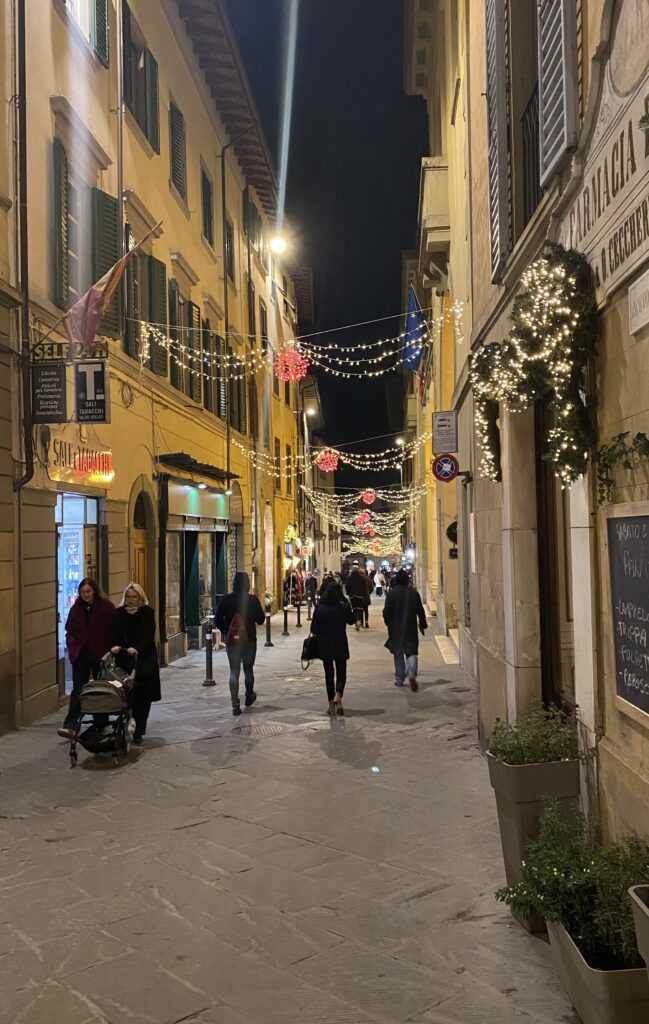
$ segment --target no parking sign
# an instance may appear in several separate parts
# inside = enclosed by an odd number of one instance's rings
[[[436,480],[440,482],[451,482],[458,475],[459,469],[459,462],[453,454],[445,453],[434,457],[432,461],[432,472]]]

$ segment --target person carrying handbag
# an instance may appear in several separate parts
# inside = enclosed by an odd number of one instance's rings
[[[328,702],[328,715],[344,715],[342,700],[346,682],[349,649],[345,626],[354,624],[355,617],[349,602],[345,599],[341,585],[333,581],[326,589],[314,611],[311,626],[311,633],[317,637],[318,658],[323,661]]]
[[[253,668],[256,657],[257,648],[256,625],[262,625],[265,621],[265,615],[260,602],[256,595],[250,593],[250,579],[246,572],[237,572],[234,577],[232,592],[221,599],[218,605],[215,618],[215,625],[221,632],[224,638],[230,670],[229,684],[233,715],[237,716],[241,714],[239,695],[239,681],[241,669],[243,666],[245,689],[245,707],[253,706],[257,698],[254,688],[255,681]]]

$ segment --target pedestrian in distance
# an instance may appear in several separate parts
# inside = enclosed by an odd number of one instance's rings
[[[351,606],[344,596],[342,587],[334,581],[329,584],[315,610],[311,625],[311,631],[318,639],[318,658],[323,661],[328,702],[328,715],[344,715],[342,700],[346,682],[349,648],[345,626],[354,624],[355,619]]]
[[[367,619],[370,589],[368,577],[364,573],[364,569],[362,575],[358,562],[354,562],[353,566],[345,585],[346,591],[355,614],[356,619],[355,623],[357,631],[360,630],[363,621]],[[369,628],[368,621],[365,621],[365,627]]]
[[[250,580],[247,572],[238,572],[234,575],[232,592],[220,600],[216,612],[215,625],[221,632],[224,638],[230,670],[229,683],[233,715],[237,716],[241,714],[239,695],[239,682],[241,669],[243,666],[245,690],[245,707],[251,707],[257,698],[254,688],[255,681],[253,668],[256,659],[257,647],[256,626],[264,624],[265,620],[264,612],[257,596],[250,592]]]
[[[364,624],[366,629],[369,628],[369,608],[371,604],[371,596],[374,591],[374,583],[372,578],[364,567],[360,567],[360,574],[365,580],[367,592],[367,598],[364,610]]]
[[[62,728],[58,729],[58,735],[68,739],[74,738],[81,713],[80,692],[91,677],[98,678],[101,658],[108,652],[108,632],[110,622],[115,612],[115,606],[102,592],[98,583],[93,578],[83,578],[79,584],[77,597],[69,612],[65,626],[66,644],[72,668],[72,689],[67,713]],[[95,715],[94,724],[99,728],[107,724],[108,718],[104,715]]]
[[[385,645],[393,655],[395,672],[395,685],[401,687],[407,677],[412,692],[417,692],[418,656],[419,645],[418,626],[423,636],[427,627],[426,615],[418,591],[411,587],[408,572],[400,569],[395,578],[394,585],[387,594],[383,613],[383,617],[388,630],[388,639]]]
[[[319,597],[321,601],[324,595],[324,594],[329,586],[334,582],[336,582],[336,578],[332,572],[328,572],[324,577],[320,588]]]
[[[130,673],[135,669],[134,687],[132,697],[132,712],[135,723],[133,742],[140,746],[145,735],[152,703],[161,701],[161,687],[158,655],[155,637],[156,625],[154,609],[150,606],[144,590],[138,583],[130,582],[124,591],[120,604],[116,610],[109,627],[109,644],[118,666]]]
[[[385,586],[385,577],[380,569],[376,571],[374,578],[374,582],[375,590],[377,597],[381,597],[383,593]]]
[[[310,570],[307,571],[304,583],[305,596],[310,599],[312,606],[317,602],[318,584],[317,579]]]

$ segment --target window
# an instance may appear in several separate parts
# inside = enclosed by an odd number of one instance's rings
[[[128,4],[123,4],[122,42],[124,85],[124,100],[155,152],[160,153],[159,125],[159,105],[158,66],[150,51],[146,47],[143,35],[132,17]]]
[[[251,345],[256,348],[257,337],[256,322],[256,290],[253,282],[249,278],[248,285],[248,308],[249,330]]]
[[[287,319],[289,315],[288,287],[288,281],[286,275],[283,275],[282,277],[283,305],[284,315]]]
[[[210,319],[204,319],[202,325],[202,343],[203,391],[203,403],[205,408],[222,419],[225,418],[226,404],[226,372],[224,364],[225,356],[225,345],[223,339],[211,330]]]
[[[286,445],[286,491],[287,495],[292,495],[292,474],[293,470],[292,465],[292,450],[290,445]]]
[[[77,175],[75,169],[69,164],[65,147],[60,138],[55,138],[53,144],[54,174],[54,227],[55,303],[65,311],[78,300],[91,284],[91,267],[93,263],[93,244],[95,229],[87,230],[93,219],[91,204],[92,191]],[[116,252],[114,262],[118,257]]]
[[[265,355],[268,351],[268,315],[267,308],[264,302],[260,298],[259,305],[259,315],[261,340],[262,354]]]
[[[181,632],[181,593],[183,589],[181,578],[181,544],[182,534],[169,531],[166,535],[165,550],[166,572],[166,633],[167,637]]]
[[[277,492],[281,492],[281,448],[279,439],[275,437],[274,442],[274,490]]]
[[[201,330],[200,310],[198,306],[181,296],[176,280],[172,278],[169,283],[169,326],[171,365],[170,381],[173,386],[197,402],[201,403],[202,385]]]
[[[203,622],[212,613],[214,602],[214,534],[206,532],[200,532],[198,540],[199,607],[200,621]]]
[[[226,216],[225,225],[225,252],[227,276],[234,283],[235,281],[235,267],[234,244],[234,231],[232,223]]]
[[[177,106],[171,101],[169,113],[170,147],[170,167],[171,181],[181,196],[186,199],[186,144],[184,116]]]
[[[575,146],[577,141],[579,110],[577,55],[577,12],[574,0],[540,0],[537,6],[538,25],[540,150],[541,187],[545,185],[553,176],[565,155]]]
[[[97,57],[106,68],[109,63],[108,8],[108,0],[65,0],[65,8],[84,36],[90,43]]]
[[[229,348],[229,419],[231,427],[244,434],[248,432],[247,417],[247,377],[245,361],[241,361],[233,351]]]
[[[289,381],[284,381],[284,399],[287,406],[291,407],[291,385]]]
[[[213,198],[213,186],[210,178],[204,168],[201,168],[201,191],[202,213],[202,235],[212,248],[214,244],[214,221]]]
[[[274,371],[275,371],[274,361],[275,353],[273,349],[273,366],[272,370],[273,382],[273,395],[278,398],[280,397],[280,382]]]

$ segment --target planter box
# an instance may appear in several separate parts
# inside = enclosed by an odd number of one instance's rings
[[[558,975],[573,1005],[583,1024],[646,1024],[649,1019],[649,979],[645,970],[637,969],[602,971],[590,967],[565,929],[559,924],[548,922],[547,926],[553,958]]]
[[[637,940],[639,951],[645,962],[649,974],[649,885],[633,886],[629,891],[633,905],[633,910]]]
[[[543,797],[552,796],[567,810],[578,807],[580,783],[580,766],[578,760],[522,765],[509,765],[499,761],[487,752],[490,780],[495,793],[500,833],[507,885],[514,885],[522,880],[522,863],[527,842],[537,834],[539,819],[543,811]],[[545,926],[542,917],[525,920],[519,918],[528,930],[535,932],[545,931]]]

